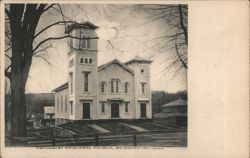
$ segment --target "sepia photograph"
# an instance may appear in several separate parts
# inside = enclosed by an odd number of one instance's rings
[[[79,146],[127,146],[158,147],[188,147],[188,88],[187,84],[188,64],[188,4],[182,4],[94,4],[32,3],[4,3],[4,52],[4,141],[5,147],[56,147]]]

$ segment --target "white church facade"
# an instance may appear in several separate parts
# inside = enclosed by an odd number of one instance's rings
[[[76,120],[93,120],[116,119],[152,119],[152,114],[151,94],[150,85],[150,65],[152,61],[143,59],[138,56],[124,63],[123,63],[116,59],[109,62],[101,66],[97,66],[98,52],[98,38],[96,32],[97,26],[96,26],[89,22],[85,22],[80,24],[72,24],[66,29],[66,33],[70,36],[79,38],[70,38],[69,41],[68,66],[68,77],[68,82],[60,86],[53,90],[55,93],[55,113],[56,125]]]

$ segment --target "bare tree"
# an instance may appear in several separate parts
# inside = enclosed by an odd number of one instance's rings
[[[64,25],[66,29],[66,24],[72,24],[77,22],[71,20],[64,15],[61,6],[58,4],[7,4],[5,7],[5,23],[6,27],[5,34],[5,53],[6,61],[10,64],[6,66],[5,71],[5,76],[9,79],[10,83],[11,95],[11,138],[20,137],[26,136],[26,117],[25,94],[25,88],[31,65],[33,57],[39,57],[45,60],[47,59],[42,56],[38,53],[45,51],[49,48],[52,47],[51,42],[62,39],[69,38],[81,38],[79,37],[73,37],[69,34],[63,35],[58,37],[46,36],[47,37],[42,36],[43,33],[52,28],[59,25]],[[53,10],[57,14],[58,14],[62,17],[61,20],[57,21],[42,28],[38,30],[39,22],[42,16],[50,10]]]
[[[188,68],[187,61],[187,57],[188,35],[188,7],[189,6],[180,4],[176,5],[164,5],[156,4],[158,5],[141,6],[150,10],[151,10],[152,14],[151,16],[147,17],[147,23],[150,23],[158,21],[165,21],[165,23],[168,27],[167,33],[150,40],[149,42],[153,43],[150,47],[157,48],[160,52],[158,53],[168,53],[168,51],[173,51],[174,49],[175,55],[171,58],[170,64],[167,65],[164,71],[168,71],[173,68],[176,68],[176,74],[183,68],[187,70]]]

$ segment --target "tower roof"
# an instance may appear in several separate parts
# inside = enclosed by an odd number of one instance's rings
[[[144,59],[137,55],[136,57],[124,63],[124,64],[128,65],[134,63],[145,63],[149,64],[153,62],[152,60],[148,60]]]
[[[99,27],[97,26],[92,23],[88,21],[83,21],[85,22],[78,23],[76,22],[72,24],[68,25],[65,31],[65,33],[69,33],[70,32],[75,28],[79,28],[92,29],[94,30]]]

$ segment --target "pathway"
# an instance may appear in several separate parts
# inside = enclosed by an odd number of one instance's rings
[[[125,126],[129,127],[139,132],[141,132],[148,131],[146,129],[136,126],[126,123],[122,122],[119,123]]]
[[[102,133],[109,133],[110,131],[99,126],[95,124],[87,124],[88,126]]]

